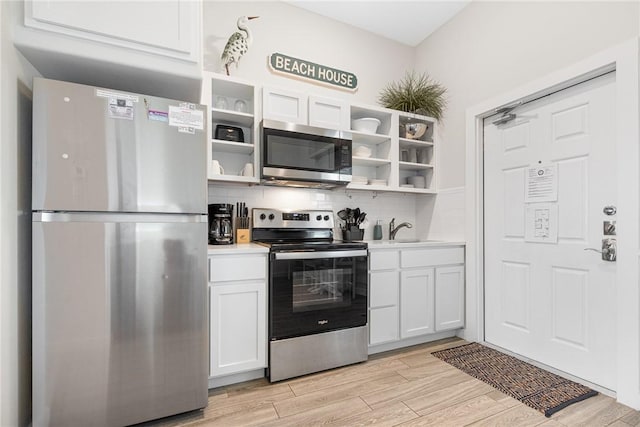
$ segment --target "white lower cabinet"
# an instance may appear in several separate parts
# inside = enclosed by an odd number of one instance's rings
[[[434,268],[428,268],[426,269],[415,269],[401,272],[400,289],[400,330],[400,338],[408,338],[434,332]]]
[[[209,284],[210,312],[210,377],[217,377],[245,372],[267,367],[267,314],[266,255],[255,255],[223,255],[210,257],[210,280]],[[248,278],[233,281],[228,279],[228,274],[221,271],[216,271],[215,267],[226,265],[225,272],[235,265],[238,269],[232,269],[238,273],[237,277],[248,276]],[[217,282],[216,276],[224,280]]]
[[[397,343],[401,344],[405,339],[426,337],[430,334],[457,329],[464,327],[464,246],[436,246],[430,245],[391,249],[370,249],[369,346],[376,346]]]
[[[464,308],[465,310],[464,297],[465,284],[464,275],[464,266],[458,265],[459,266],[441,267],[435,269],[435,330],[438,331],[460,328],[464,326]]]

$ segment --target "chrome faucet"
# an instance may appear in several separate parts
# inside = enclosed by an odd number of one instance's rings
[[[404,222],[395,227],[395,218],[393,218],[390,223],[389,226],[389,240],[394,240],[396,235],[400,228],[404,227],[408,228],[412,228],[412,224],[407,222]]]

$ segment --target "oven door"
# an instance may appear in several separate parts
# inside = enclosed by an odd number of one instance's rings
[[[271,254],[270,273],[270,340],[282,339],[346,328],[367,325],[368,258],[366,248],[356,250],[275,252]]]

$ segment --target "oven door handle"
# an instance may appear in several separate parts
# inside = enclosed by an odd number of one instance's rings
[[[309,259],[339,258],[352,257],[358,257],[367,256],[367,250],[349,250],[345,251],[328,251],[306,252],[302,251],[298,252],[275,252],[275,260],[286,260]]]

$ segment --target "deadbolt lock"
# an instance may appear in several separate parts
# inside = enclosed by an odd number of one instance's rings
[[[616,235],[616,221],[603,221],[603,233],[605,236]]]

